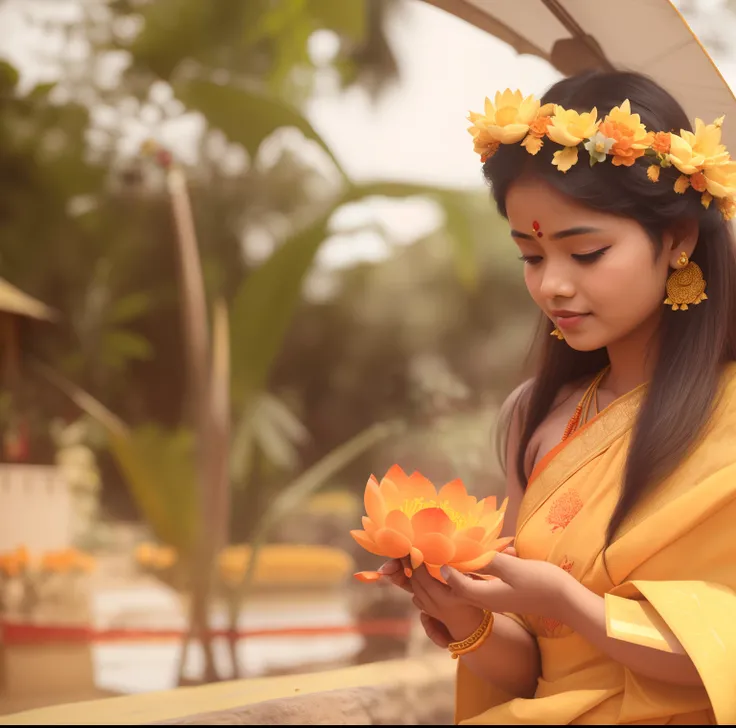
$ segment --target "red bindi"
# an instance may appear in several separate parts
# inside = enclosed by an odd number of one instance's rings
[[[543,237],[543,234],[540,229],[540,224],[539,222],[535,220],[532,224],[532,228],[536,233],[539,238]]]

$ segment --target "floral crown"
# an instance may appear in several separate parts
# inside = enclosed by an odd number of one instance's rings
[[[637,114],[633,114],[628,99],[599,120],[597,108],[581,113],[553,104],[542,105],[534,96],[523,97],[521,92],[508,90],[497,92],[493,103],[486,97],[484,114],[471,112],[468,118],[473,124],[468,130],[474,139],[474,148],[484,162],[495,154],[501,144],[521,143],[530,155],[536,155],[547,140],[563,147],[553,154],[552,164],[563,174],[577,163],[581,147],[588,152],[591,167],[610,158],[614,166],[632,166],[642,155],[652,160],[646,174],[653,183],[659,182],[661,168],[674,167],[681,172],[674,184],[674,191],[682,195],[690,188],[700,193],[703,206],[707,209],[714,199],[725,220],[736,217],[736,164],[721,141],[722,116],[707,126],[701,119],[695,119],[695,133],[683,129],[679,133],[647,130]]]

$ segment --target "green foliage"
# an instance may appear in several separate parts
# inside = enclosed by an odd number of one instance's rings
[[[132,38],[113,33],[114,44],[95,43],[89,69],[113,46],[131,53],[131,67],[114,89],[96,89],[92,71],[19,93],[12,68],[0,67],[0,274],[62,312],[62,324],[32,339],[45,358],[135,427],[115,452],[118,465],[140,510],[167,542],[185,542],[161,516],[164,500],[180,496],[174,485],[163,485],[150,503],[141,501],[142,483],[177,480],[176,459],[196,472],[179,424],[187,418],[180,296],[170,203],[155,175],[121,151],[120,128],[113,127],[103,140],[86,104],[114,109],[133,108],[125,121],[137,121],[153,108],[142,104],[156,79],[166,79],[186,111],[198,111],[205,120],[203,142],[188,175],[208,300],[225,299],[230,313],[232,393],[236,424],[229,461],[233,482],[266,492],[263,505],[305,464],[313,463],[351,436],[409,409],[401,382],[414,351],[399,309],[379,320],[367,338],[349,322],[359,293],[318,307],[303,300],[302,288],[334,215],[342,206],[374,197],[428,197],[445,209],[447,227],[440,240],[450,244],[456,279],[444,281],[441,295],[461,307],[479,288],[478,250],[488,247],[490,213],[462,192],[404,183],[352,184],[343,173],[340,188],[332,190],[297,149],[270,166],[253,164],[237,173],[223,171],[223,158],[208,148],[211,130],[219,130],[257,162],[262,143],[276,130],[292,126],[319,145],[340,171],[332,151],[299,110],[310,91],[313,66],[306,40],[318,29],[332,30],[341,41],[335,63],[345,83],[368,83],[366,73],[385,81],[394,71],[382,24],[392,3],[381,0],[257,0],[203,3],[198,0],[117,1],[109,3],[112,29],[121,18],[139,17],[142,30]],[[255,267],[242,259],[243,231],[263,226],[280,243],[266,260]],[[300,358],[315,350],[320,353],[310,373],[299,373]],[[434,295],[409,286],[399,297],[405,302]],[[440,346],[445,330],[440,325],[426,346]],[[342,275],[342,280],[368,281],[359,269]],[[315,402],[314,382],[319,382],[326,402]],[[382,347],[398,354],[388,363]],[[179,505],[188,512],[187,495]]]
[[[198,80],[179,83],[174,87],[178,98],[190,108],[204,113],[212,126],[223,131],[230,140],[240,144],[254,157],[263,141],[277,129],[285,127],[296,127],[308,138],[318,142],[331,158],[338,170],[340,165],[327,144],[317,133],[307,119],[294,108],[275,97],[252,89],[240,88],[231,84],[224,85]]]
[[[327,214],[285,243],[262,265],[248,277],[233,301],[233,320],[237,322],[232,342],[233,370],[236,374],[234,380],[234,395],[241,400],[265,387],[268,373],[275,357],[279,352],[295,309],[300,299],[302,282],[313,261],[316,252],[326,237],[326,227],[331,214]]]
[[[163,430],[159,425],[148,424],[124,434],[108,431],[109,445],[122,472],[145,521],[150,527],[158,540],[175,548],[182,554],[191,555],[198,526],[199,505],[197,500],[193,451],[193,438],[191,432],[181,428],[172,432]]]
[[[274,526],[281,519],[295,512],[328,481],[337,475],[360,456],[383,441],[401,434],[404,428],[403,423],[395,421],[374,424],[330,452],[304,472],[281,491],[260,519],[251,539],[251,556],[243,583],[242,591],[247,594],[255,573],[259,553]]]

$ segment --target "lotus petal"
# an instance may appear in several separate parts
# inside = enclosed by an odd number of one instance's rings
[[[370,583],[374,582],[379,581],[382,575],[376,571],[362,571],[354,574],[354,578],[362,582],[366,583]]]
[[[463,536],[457,536],[454,540],[456,551],[452,561],[461,562],[470,561],[477,558],[486,551],[479,541]]]
[[[409,497],[414,498],[424,498],[428,500],[433,500],[437,498],[437,492],[433,484],[426,478],[418,472],[414,472],[409,478],[409,483],[408,487]]]
[[[493,542],[492,547],[474,559],[462,562],[453,561],[452,566],[459,571],[466,572],[475,571],[484,567],[491,563],[496,553],[501,551],[513,541],[513,537],[507,537]]]
[[[397,485],[392,481],[386,478],[384,478],[381,483],[379,489],[388,510],[398,509],[401,505],[404,499],[401,494]]]
[[[365,509],[368,516],[379,528],[383,527],[387,513],[385,503],[379,489],[378,485],[370,481],[366,484],[364,499]]]
[[[350,533],[357,543],[370,553],[380,556],[384,556],[385,555],[374,541],[365,531],[359,530],[351,530]]]
[[[389,480],[397,487],[400,492],[404,490],[409,481],[409,476],[405,473],[401,467],[397,465],[393,465],[387,472],[382,480]]]
[[[484,511],[497,511],[497,500],[496,496],[489,496],[482,500],[484,507]]]
[[[486,529],[481,526],[475,526],[470,528],[462,534],[466,537],[474,540],[480,542],[484,540],[487,534]]]
[[[414,531],[412,523],[406,514],[398,510],[393,510],[388,513],[386,518],[385,525],[386,528],[391,529],[403,535],[411,542],[414,538]]]
[[[466,573],[478,570],[490,564],[493,559],[498,552],[494,550],[486,551],[474,559],[462,562],[452,562],[452,567],[461,572]]]
[[[401,558],[409,555],[412,547],[411,541],[404,535],[388,528],[380,528],[373,536],[376,546],[380,549],[380,553],[391,558]]]
[[[442,577],[440,570],[440,566],[425,564],[425,567],[430,575],[437,580],[446,585],[446,580]]]
[[[425,564],[442,565],[448,563],[453,557],[455,553],[455,545],[453,541],[446,536],[440,533],[419,533],[415,538],[414,546],[424,554]]]
[[[427,508],[418,512],[412,517],[411,522],[414,529],[415,538],[420,534],[436,533],[450,536],[455,532],[456,527],[444,511],[440,508]]]
[[[418,549],[416,547],[412,547],[410,554],[411,560],[411,565],[413,569],[419,568],[424,561],[424,556],[422,552]]]
[[[365,531],[370,537],[379,527],[367,516],[362,516],[362,524]]]
[[[447,483],[440,488],[437,499],[441,502],[447,500],[450,506],[455,510],[464,511],[467,506],[475,505],[475,499],[470,502],[471,497],[468,494],[464,485],[461,480],[456,479]]]

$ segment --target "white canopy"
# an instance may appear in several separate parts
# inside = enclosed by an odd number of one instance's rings
[[[681,103],[691,120],[698,116],[708,123],[724,113],[727,117],[723,130],[724,142],[736,156],[736,98],[714,63],[677,8],[668,0],[617,0],[613,3],[602,0],[424,0],[494,35],[522,53],[536,55],[547,60],[565,75],[592,68],[611,68],[640,72],[654,79]]]

